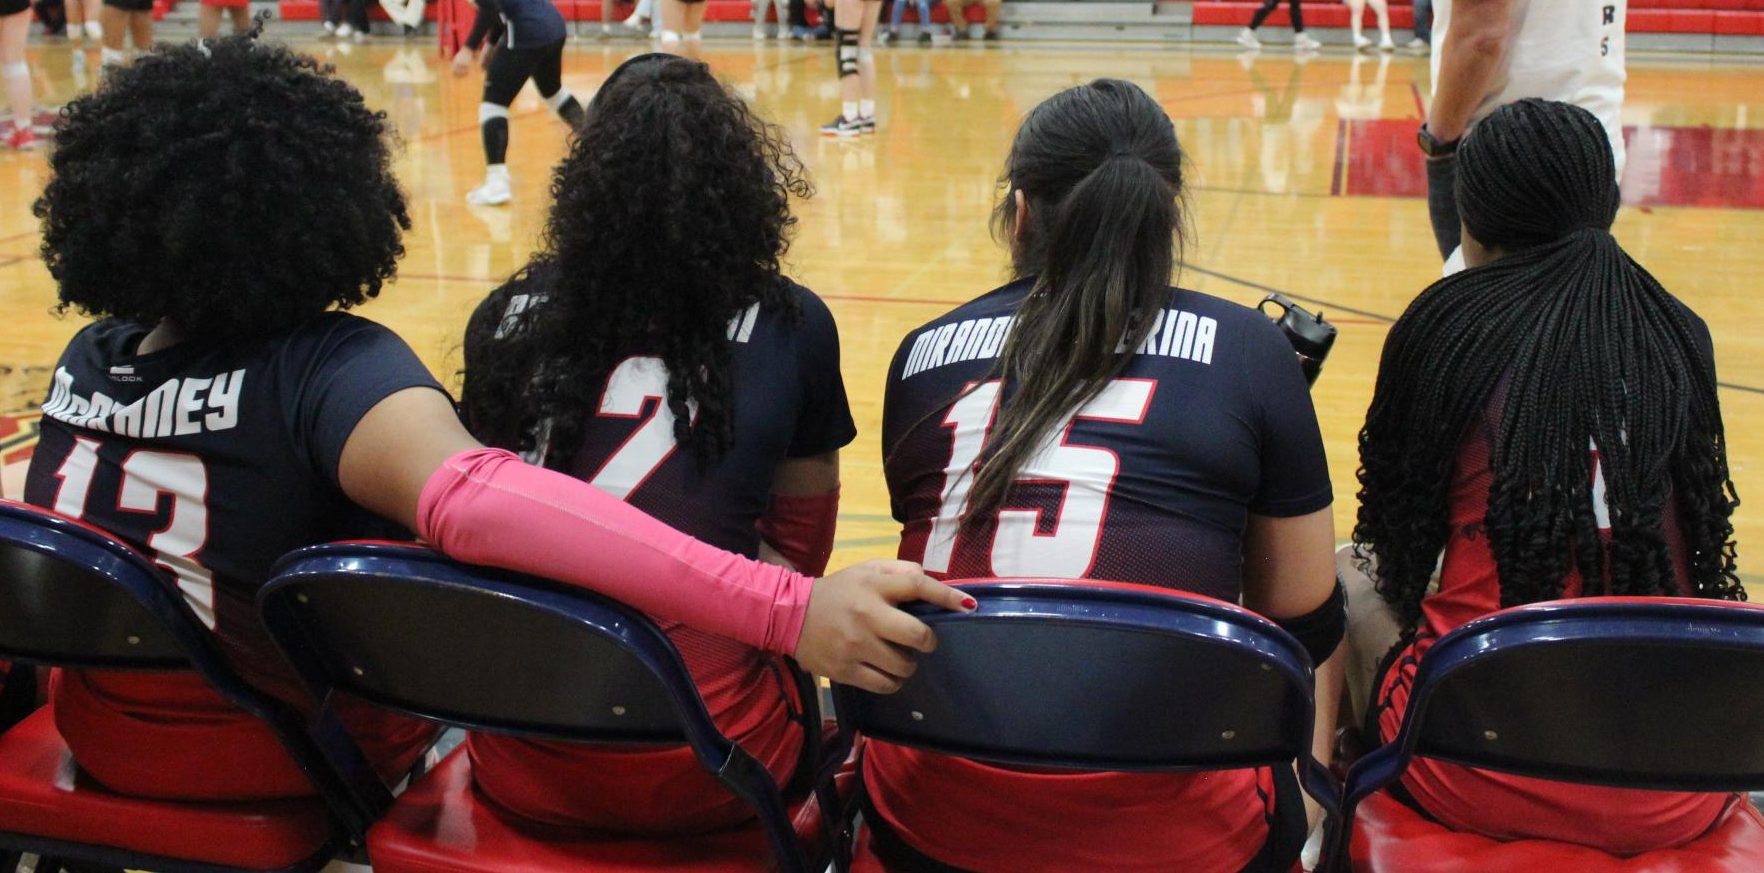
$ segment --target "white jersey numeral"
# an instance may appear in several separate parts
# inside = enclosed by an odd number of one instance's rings
[[[193,454],[139,449],[130,453],[120,465],[122,476],[116,506],[119,511],[135,513],[158,513],[161,494],[171,497],[168,522],[148,537],[146,545],[154,554],[155,562],[175,576],[179,587],[205,627],[215,629],[213,573],[197,559],[209,536],[206,468],[201,458]],[[98,458],[99,442],[79,437],[56,475],[62,482],[54,503],[56,513],[83,519]]]
[[[622,500],[639,487],[670,457],[677,447],[674,432],[676,417],[666,402],[668,373],[662,361],[655,357],[631,357],[619,364],[610,375],[598,412],[601,417],[642,418],[645,406],[654,399],[654,410],[590,478],[592,484]],[[692,419],[696,419],[697,405],[689,400],[688,406]]]
[[[1119,457],[1110,449],[1070,444],[1071,432],[1077,421],[1088,420],[1133,424],[1143,423],[1156,388],[1155,380],[1123,379],[1113,381],[1048,436],[1019,473],[1016,482],[1064,485],[1065,493],[1050,532],[1041,534],[1042,510],[1000,509],[989,559],[994,575],[1081,578],[1091,570],[1100,542],[1111,493],[1119,473]],[[973,466],[980,456],[997,411],[1000,383],[984,382],[953,405],[943,423],[953,431],[951,458],[946,468],[941,505],[929,536],[923,566],[931,572],[948,573],[960,533],[960,519],[971,487]]]

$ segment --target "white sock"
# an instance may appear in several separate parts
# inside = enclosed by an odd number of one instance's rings
[[[101,64],[105,66],[113,66],[122,64],[125,60],[125,53],[121,50],[105,47],[101,49]]]
[[[872,99],[864,99],[859,101],[858,118],[870,118],[874,116],[875,112],[875,101]]]
[[[860,104],[856,101],[844,101],[842,104],[842,116],[847,120],[854,120],[860,117],[858,113]]]

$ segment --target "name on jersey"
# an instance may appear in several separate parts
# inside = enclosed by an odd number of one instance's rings
[[[132,403],[123,404],[98,391],[85,396],[76,391],[72,374],[60,367],[55,372],[50,398],[42,410],[43,415],[76,427],[99,432],[114,433],[132,438],[159,438],[229,430],[239,423],[239,404],[245,372],[241,369],[219,374],[212,378],[174,378],[163,383]]]
[[[505,339],[518,327],[521,314],[546,300],[547,294],[515,294],[510,297],[508,307],[493,336],[497,340]],[[740,343],[750,342],[761,306],[756,302],[735,316],[726,328],[729,341]]]
[[[968,361],[995,358],[1008,338],[1013,316],[964,320],[925,330],[915,339],[901,375],[902,379],[942,366]],[[1173,308],[1164,311],[1137,349],[1137,354],[1171,357],[1210,365],[1217,333],[1216,319]],[[1127,352],[1124,340],[1117,348],[1118,353]]]

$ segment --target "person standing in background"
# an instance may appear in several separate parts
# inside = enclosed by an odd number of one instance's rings
[[[1262,45],[1255,33],[1259,28],[1279,5],[1280,0],[1264,0],[1262,6],[1255,12],[1249,25],[1241,31],[1237,38],[1238,43],[1250,49],[1260,49]],[[1295,35],[1293,46],[1295,51],[1314,51],[1322,45],[1306,33],[1300,0],[1288,0],[1289,16]]]
[[[837,0],[834,15],[837,66],[842,100],[841,115],[819,128],[824,136],[846,137],[876,132],[875,110],[876,76],[873,47],[882,5],[881,0]],[[958,10],[951,5],[952,17],[959,16]]]
[[[1529,97],[1570,103],[1591,111],[1605,129],[1613,152],[1617,178],[1621,179],[1626,158],[1620,117],[1626,79],[1625,34],[1627,0],[1437,0],[1433,28],[1437,48],[1432,57],[1433,99],[1427,119],[1418,132],[1418,143],[1427,160],[1429,210],[1439,251],[1449,274],[1463,268],[1462,258],[1455,255],[1460,240],[1460,224],[1453,186],[1456,176],[1456,147],[1473,125],[1504,105]]]
[[[101,65],[106,68],[122,64],[127,58],[124,48],[126,42],[132,40],[135,53],[143,53],[151,49],[153,40],[152,0],[103,0],[102,13],[102,34]]]
[[[0,141],[14,150],[36,149],[41,144],[33,129],[33,113],[31,72],[26,56],[26,45],[31,19],[31,6],[29,0],[0,0],[0,80],[4,81],[6,100],[12,114],[10,128],[0,134]]]
[[[1432,24],[1434,16],[1432,0],[1415,0],[1412,7],[1413,21],[1413,37],[1405,46],[1406,51],[1416,54],[1426,54],[1431,48]]]

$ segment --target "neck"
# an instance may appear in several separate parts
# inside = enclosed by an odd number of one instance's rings
[[[141,340],[136,350],[136,354],[149,354],[175,345],[184,340],[185,336],[183,330],[169,319],[163,319]]]

